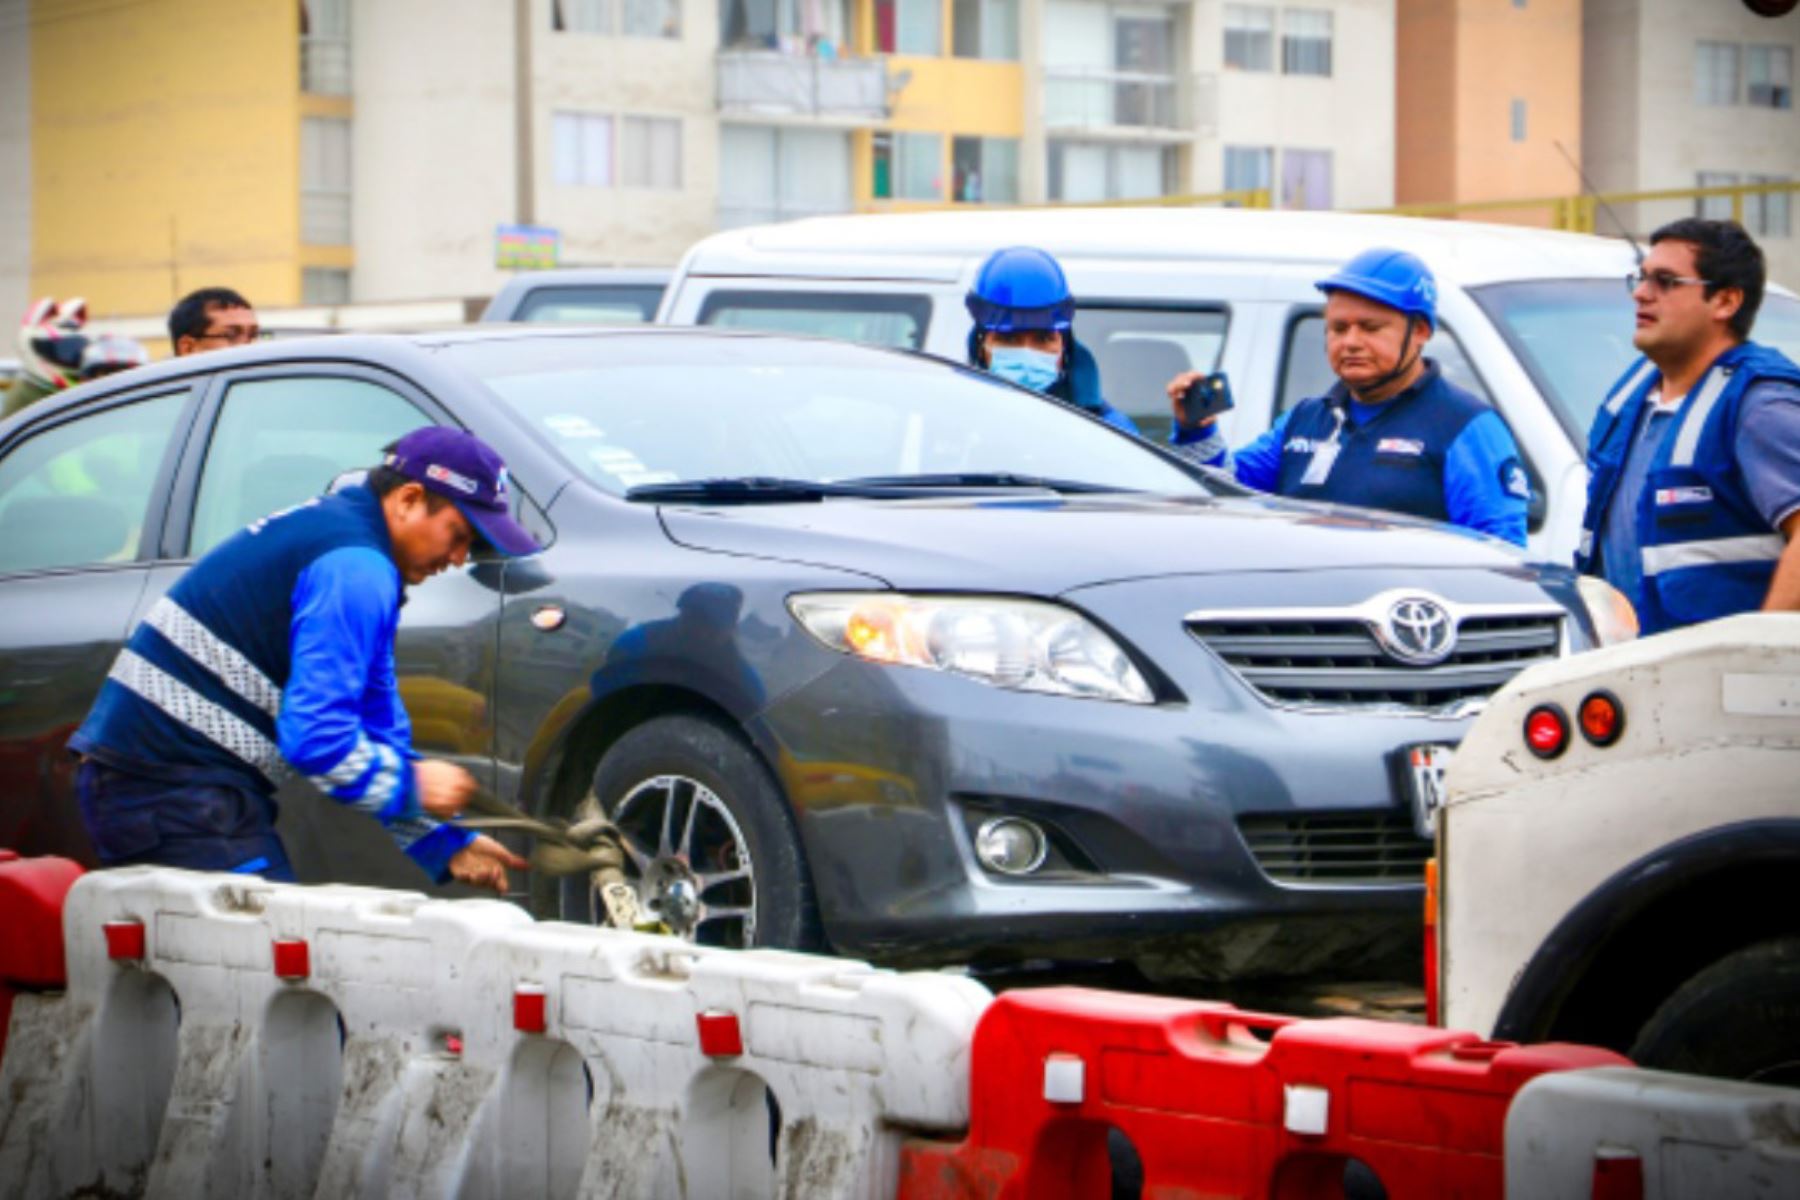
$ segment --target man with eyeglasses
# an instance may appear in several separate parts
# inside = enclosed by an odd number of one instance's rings
[[[1639,270],[1627,279],[1636,308],[1634,343],[1643,355],[1616,384],[1599,410],[1588,441],[1589,495],[1576,562],[1578,570],[1603,577],[1632,600],[1646,635],[1744,611],[1800,610],[1800,390],[1800,366],[1778,351],[1749,340],[1766,279],[1763,252],[1736,222],[1687,218],[1658,228]]]
[[[195,291],[182,298],[169,313],[168,324],[171,351],[176,357],[242,345],[259,340],[262,336],[256,313],[244,297],[232,289],[223,287],[207,287]]]

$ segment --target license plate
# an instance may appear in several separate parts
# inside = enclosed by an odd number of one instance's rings
[[[1422,838],[1435,839],[1438,813],[1445,800],[1445,774],[1454,753],[1452,745],[1424,744],[1405,749],[1402,774],[1410,800],[1416,830]]]

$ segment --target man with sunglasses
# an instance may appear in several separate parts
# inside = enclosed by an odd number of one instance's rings
[[[1744,611],[1800,609],[1800,366],[1780,352],[1749,340],[1767,277],[1761,250],[1736,222],[1687,218],[1658,228],[1639,270],[1627,279],[1636,308],[1634,342],[1643,355],[1611,390],[1597,415],[1588,443],[1589,493],[1576,566],[1585,573],[1602,576],[1634,602],[1643,633],[1654,633]]]
[[[207,287],[192,292],[180,300],[169,313],[168,326],[171,352],[176,357],[248,344],[262,337],[256,313],[244,297],[232,289],[223,287]]]

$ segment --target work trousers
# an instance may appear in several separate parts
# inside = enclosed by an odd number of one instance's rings
[[[159,865],[198,870],[254,874],[272,880],[292,882],[296,877],[275,828],[276,807],[271,796],[219,783],[179,782],[132,774],[87,758],[79,766],[76,782],[80,809],[102,866]]]

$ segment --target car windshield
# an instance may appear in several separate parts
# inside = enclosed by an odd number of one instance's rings
[[[1634,308],[1624,281],[1585,279],[1496,284],[1471,289],[1473,296],[1499,328],[1541,390],[1551,400],[1572,436],[1582,442],[1606,393],[1638,354],[1633,346]],[[1765,295],[1752,337],[1793,357],[1800,355],[1800,299],[1773,293]]]
[[[1206,485],[1141,442],[1052,401],[938,360],[825,341],[780,338],[666,335],[502,340],[452,344],[447,350],[516,413],[557,445],[575,469],[613,495],[648,485],[726,479],[829,481],[924,476],[952,485],[951,476],[1026,476],[1115,489],[1179,495],[1209,495]]]

